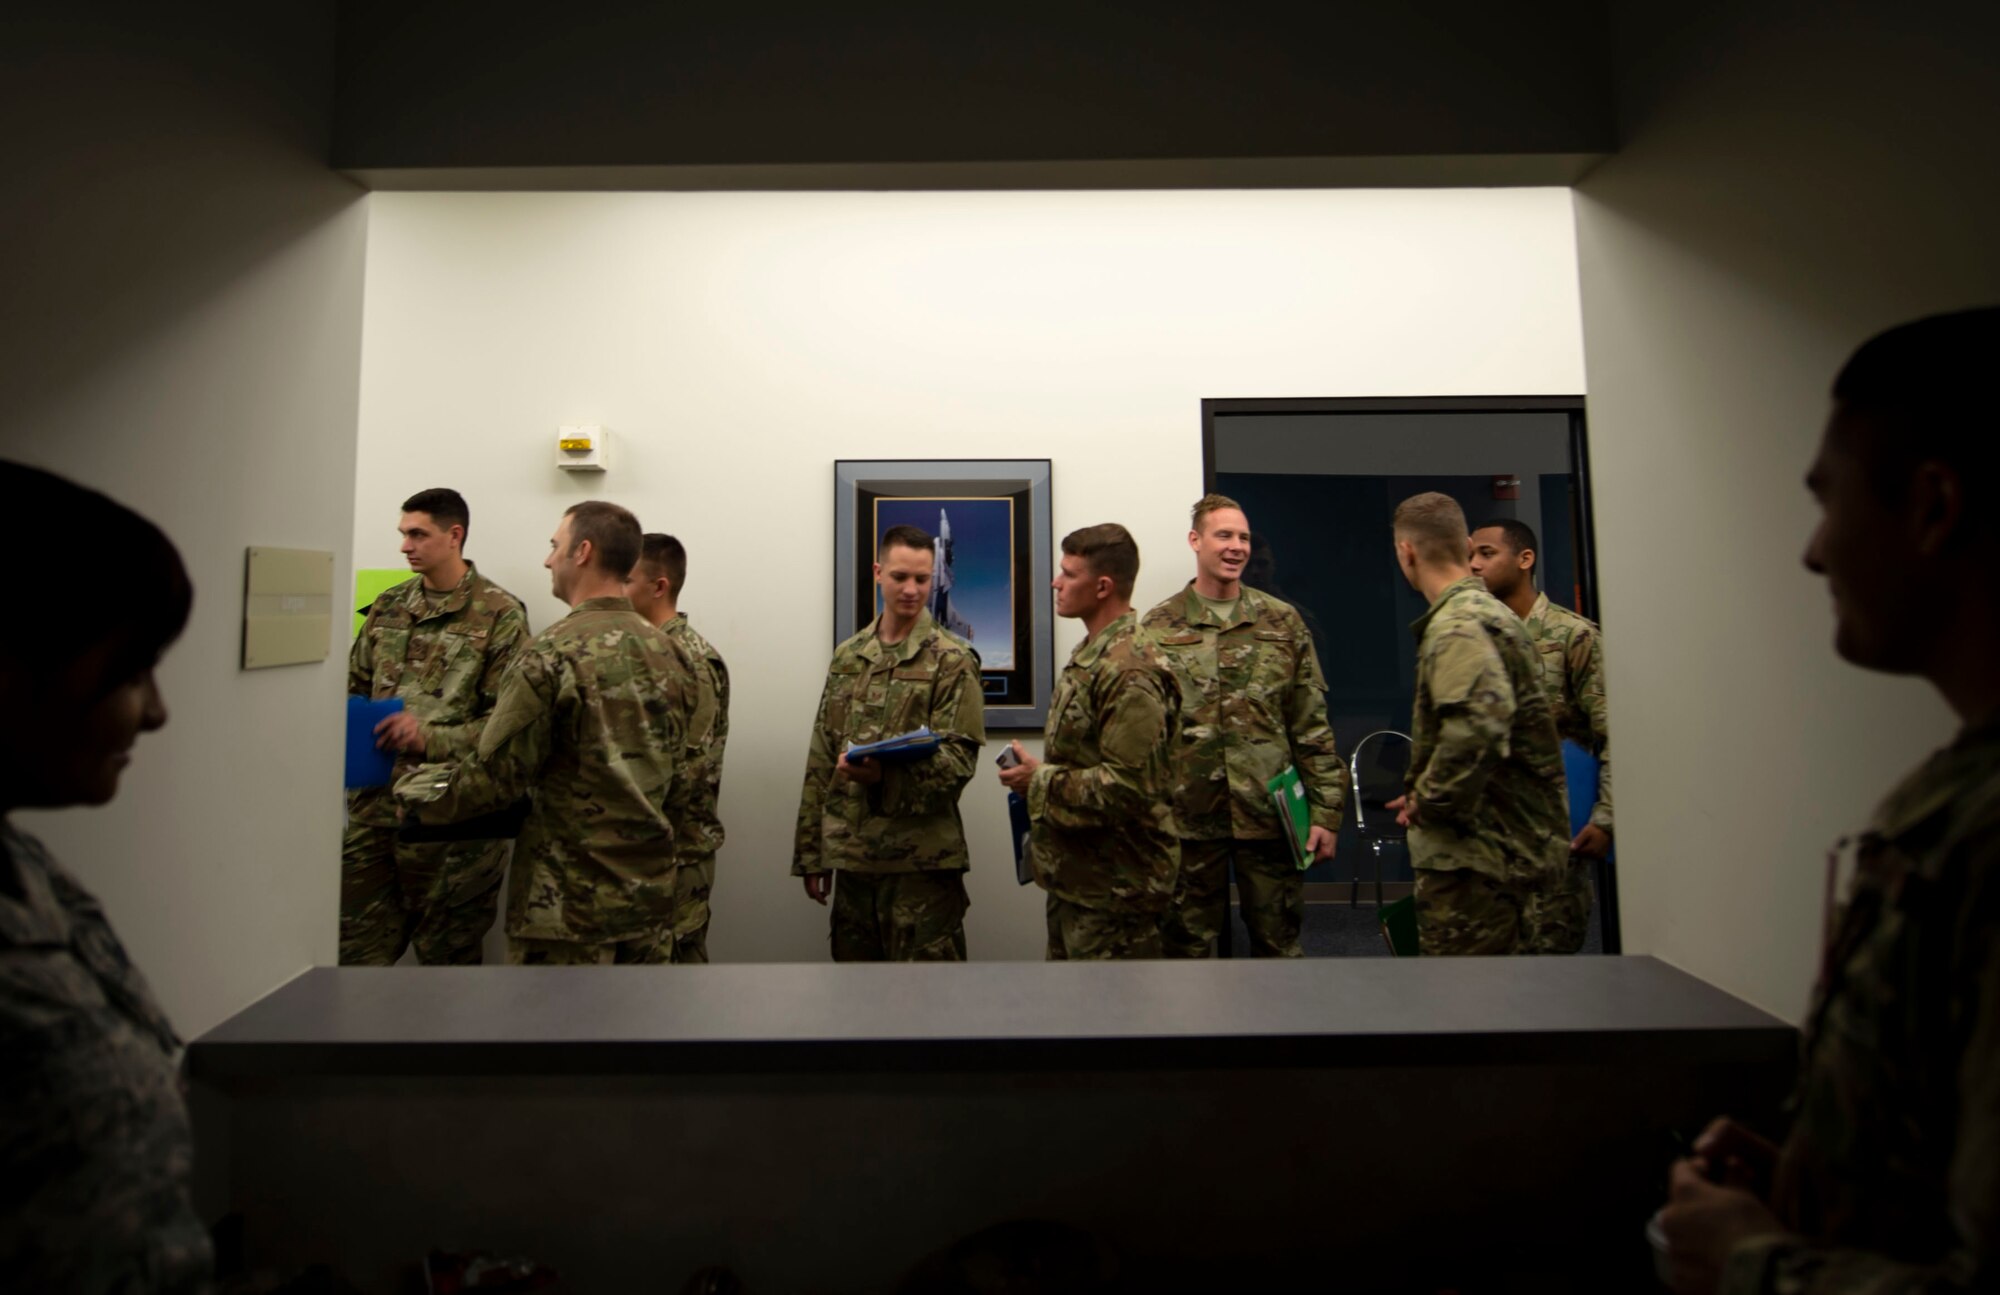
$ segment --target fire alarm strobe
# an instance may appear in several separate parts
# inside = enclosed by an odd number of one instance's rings
[[[607,467],[608,432],[600,425],[566,425],[559,429],[557,466],[568,471],[604,471]]]

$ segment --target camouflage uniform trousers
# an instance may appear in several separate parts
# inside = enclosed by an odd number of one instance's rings
[[[709,962],[706,946],[706,936],[710,920],[710,900],[715,872],[715,860],[712,855],[699,861],[680,864],[676,871],[676,909],[674,962],[704,965]]]
[[[1228,915],[1228,885],[1232,861],[1252,957],[1302,957],[1303,877],[1283,840],[1184,840],[1180,842],[1181,864],[1172,904],[1160,923],[1164,957],[1179,959],[1211,958]]]
[[[1047,901],[1048,961],[1077,960],[1124,960],[1157,959],[1163,956],[1160,929],[1162,914],[1086,907],[1049,895]]]
[[[1586,942],[1592,901],[1592,862],[1588,858],[1572,855],[1561,875],[1543,885],[1530,888],[1524,896],[1523,913],[1528,951],[1535,954],[1570,955],[1578,953]]]
[[[833,960],[840,962],[887,961],[965,961],[967,954],[963,918],[969,904],[962,869],[873,874],[836,870],[830,934]]]
[[[342,965],[393,965],[412,944],[421,963],[428,965],[476,965],[482,961],[482,942],[497,917],[497,897],[510,854],[508,841],[398,843],[394,827],[348,823],[343,838],[338,961]]]
[[[592,944],[569,941],[507,937],[507,961],[509,965],[535,966],[665,965],[675,961],[675,934],[671,926],[649,934],[621,941]]]
[[[1530,952],[1523,912],[1523,892],[1474,869],[1415,869],[1415,901],[1420,955],[1425,956],[1462,956],[1524,954]]]

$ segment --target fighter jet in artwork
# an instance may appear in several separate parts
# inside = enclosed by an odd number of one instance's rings
[[[970,643],[974,636],[973,625],[958,612],[952,601],[951,592],[954,583],[951,530],[947,510],[941,508],[937,539],[934,552],[934,574],[930,610],[934,620],[946,630]]]

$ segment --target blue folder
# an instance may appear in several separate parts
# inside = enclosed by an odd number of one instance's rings
[[[386,786],[392,780],[395,752],[377,749],[374,729],[384,718],[405,708],[401,698],[375,700],[349,695],[347,717],[344,785],[349,788],[368,788]]]
[[[886,762],[905,762],[930,756],[938,749],[941,740],[924,725],[915,730],[871,743],[849,746],[845,753],[849,760],[876,759]]]

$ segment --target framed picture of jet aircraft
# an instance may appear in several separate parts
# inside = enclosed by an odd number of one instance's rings
[[[914,525],[937,540],[929,612],[940,625],[968,642],[979,655],[989,730],[1043,727],[1054,674],[1050,460],[838,460],[835,465],[835,643],[865,628],[881,609],[873,569],[881,536],[894,525]]]

